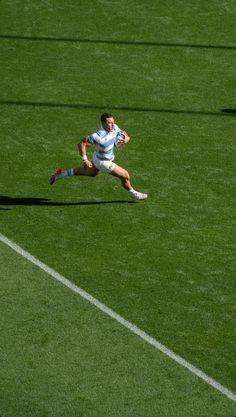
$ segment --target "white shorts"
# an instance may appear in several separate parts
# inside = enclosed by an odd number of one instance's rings
[[[92,159],[93,163],[98,170],[105,173],[110,173],[115,169],[116,165],[113,161],[103,160],[98,159],[95,154]]]

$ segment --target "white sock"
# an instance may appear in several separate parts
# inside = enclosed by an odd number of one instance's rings
[[[132,188],[127,192],[130,194],[134,194],[136,191]]]

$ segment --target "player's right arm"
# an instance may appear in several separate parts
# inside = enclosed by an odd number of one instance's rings
[[[79,152],[84,165],[91,168],[92,166],[92,162],[88,160],[87,155],[87,147],[91,146],[91,144],[89,142],[87,137],[86,137],[82,139],[78,145]]]

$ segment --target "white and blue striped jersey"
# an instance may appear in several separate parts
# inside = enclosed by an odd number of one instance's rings
[[[96,132],[92,134],[87,137],[89,143],[95,145],[96,149],[95,154],[98,159],[111,161],[115,159],[114,152],[114,146],[116,146],[116,143],[119,138],[123,136],[121,131],[119,127],[115,124],[113,130],[109,132],[104,129],[103,127],[99,128]]]

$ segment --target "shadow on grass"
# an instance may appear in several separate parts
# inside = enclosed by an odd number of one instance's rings
[[[232,114],[236,115],[236,109],[235,109],[225,108],[227,109],[222,109],[222,112],[228,114]]]
[[[204,111],[198,110],[170,109],[166,109],[147,107],[139,107],[112,105],[107,104],[103,105],[96,104],[74,103],[67,103],[45,102],[36,102],[16,100],[0,100],[0,105],[19,106],[39,107],[64,108],[71,108],[78,109],[82,108],[89,109],[100,109],[102,112],[105,109],[121,111],[151,112],[173,114],[188,114],[208,116],[231,116],[235,114],[235,110],[231,109],[223,109],[219,111]]]
[[[68,202],[54,202],[47,198],[20,197],[19,197],[0,196],[0,205],[15,206],[47,206],[51,207],[56,206],[77,206],[92,205],[115,204],[131,204],[135,201],[121,200],[98,201]],[[1,208],[0,208],[1,210],[5,210]]]
[[[213,49],[221,49],[232,50],[236,49],[236,45],[224,45],[202,44],[181,43],[171,42],[165,42],[143,41],[120,40],[102,39],[75,38],[48,37],[48,36],[34,36],[21,35],[5,34],[1,34],[0,39],[3,39],[29,41],[65,42],[74,43],[81,43],[104,44],[119,45],[142,46],[170,47],[177,48],[197,48],[204,49],[202,48]]]

